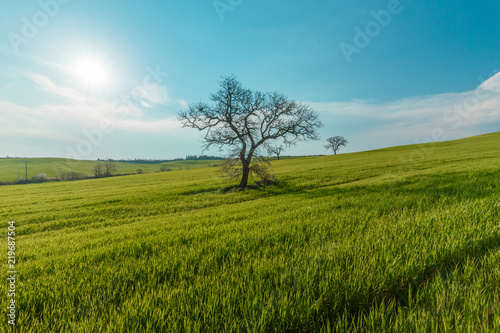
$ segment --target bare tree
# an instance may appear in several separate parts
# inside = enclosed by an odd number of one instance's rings
[[[103,175],[103,165],[100,163],[99,163],[94,166],[93,171],[96,178],[102,177]]]
[[[278,160],[280,159],[280,156],[285,149],[286,148],[282,145],[279,146],[269,147],[268,151],[270,155],[271,154],[272,154],[276,155]]]
[[[344,137],[340,136],[335,136],[327,139],[327,145],[324,146],[326,150],[332,149],[334,153],[335,156],[338,150],[339,150],[341,146],[345,146],[349,143],[348,142]]]
[[[233,76],[223,77],[219,83],[220,89],[210,96],[211,105],[202,102],[190,105],[188,110],[179,112],[179,118],[184,127],[191,127],[205,132],[204,150],[214,146],[222,150],[229,147],[230,155],[230,160],[239,160],[239,169],[238,173],[241,177],[239,188],[246,188],[250,173],[257,171],[252,169],[254,157],[260,156],[259,150],[271,141],[279,139],[287,146],[295,144],[299,141],[309,139],[314,140],[318,139],[317,129],[322,125],[317,113],[312,110],[309,106],[288,100],[284,95],[277,93],[264,93],[247,89]]]
[[[104,175],[105,177],[111,176],[113,172],[117,170],[116,162],[110,159],[103,161]]]

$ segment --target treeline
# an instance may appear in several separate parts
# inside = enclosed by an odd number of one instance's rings
[[[145,159],[138,159],[114,160],[112,161],[119,162],[129,163],[148,164],[159,164],[171,162],[181,161],[185,161],[208,160],[221,160],[225,158],[217,156],[201,155],[187,155],[186,158],[180,158],[163,160]],[[98,161],[102,161],[104,160],[98,159]]]
[[[185,159],[178,158],[180,159],[162,160],[142,159],[125,159],[113,160],[111,161],[126,163],[148,164],[160,164],[175,161],[181,161]],[[105,161],[102,159],[98,159],[98,161]]]
[[[217,156],[199,155],[200,156],[194,155],[187,155],[185,159],[186,160],[221,160],[225,158]]]

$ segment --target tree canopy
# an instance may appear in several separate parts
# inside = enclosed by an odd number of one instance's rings
[[[338,150],[339,150],[341,146],[345,146],[349,143],[348,142],[344,137],[340,136],[335,136],[327,139],[327,145],[324,146],[326,150],[327,149],[332,149],[334,153],[335,156]]]
[[[248,177],[252,170],[252,160],[258,156],[258,150],[270,143],[278,140],[286,146],[291,146],[302,140],[318,140],[317,130],[322,124],[317,113],[308,106],[289,99],[277,92],[265,93],[244,88],[240,82],[233,76],[226,76],[219,83],[219,90],[215,93],[210,95],[211,104],[201,102],[189,105],[189,109],[179,112],[179,118],[184,127],[190,127],[205,132],[204,150],[214,146],[220,150],[228,149],[230,158],[237,159],[241,162],[241,181],[239,186],[243,189],[247,185]]]

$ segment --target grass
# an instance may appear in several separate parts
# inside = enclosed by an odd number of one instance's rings
[[[7,233],[7,221],[16,220],[18,332],[440,332],[474,332],[485,322],[480,332],[495,332],[500,324],[500,308],[488,315],[497,300],[500,282],[500,132],[457,141],[398,147],[360,153],[273,161],[273,171],[280,181],[279,185],[253,188],[246,191],[226,191],[227,184],[217,178],[215,167],[71,182],[22,185],[0,187],[1,196],[0,219]],[[7,308],[7,300],[2,298],[1,307]],[[8,324],[3,319],[1,326],[6,331]],[[4,236],[0,247],[8,247]]]
[[[98,161],[84,160],[76,160],[57,158],[30,158],[28,161],[28,179],[43,173],[48,177],[60,177],[61,172],[67,172],[74,171],[86,175],[92,175],[94,166],[99,163]],[[162,164],[173,170],[189,169],[194,168],[205,168],[215,164],[219,161],[205,160],[183,160],[181,161],[174,161],[162,163],[152,163],[154,164],[131,162],[116,162],[117,169],[115,173],[120,174],[126,174],[137,173],[137,169],[142,169],[144,173],[158,172]],[[10,158],[8,159],[0,159],[0,181],[13,181],[25,177],[25,158]]]

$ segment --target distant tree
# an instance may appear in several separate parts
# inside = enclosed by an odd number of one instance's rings
[[[249,176],[252,172],[257,174],[262,171],[262,165],[258,163],[262,156],[259,152],[267,144],[279,139],[283,141],[286,147],[292,145],[301,140],[318,140],[317,129],[322,125],[317,113],[312,110],[309,106],[288,100],[284,95],[277,93],[264,93],[247,89],[233,76],[223,77],[219,84],[219,90],[210,96],[210,100],[215,104],[209,105],[202,102],[190,105],[188,110],[179,112],[179,118],[184,127],[190,127],[205,132],[204,150],[214,146],[220,150],[227,149],[229,154],[225,167],[231,177],[241,178],[239,187],[244,189],[247,185]]]
[[[327,139],[327,145],[324,146],[326,150],[332,149],[334,153],[335,156],[338,150],[339,150],[341,146],[345,146],[349,143],[348,142],[344,137],[340,136],[335,136]]]
[[[143,174],[145,172],[141,169],[137,169],[137,173],[139,174]]]
[[[104,176],[108,177],[112,175],[114,171],[118,170],[117,169],[116,162],[110,159],[108,159],[103,162],[104,174]]]
[[[104,168],[102,164],[103,163],[99,163],[95,165],[93,169],[94,176],[97,178],[102,177],[104,174]]]
[[[172,171],[172,169],[167,167],[167,165],[166,164],[162,164],[160,167],[160,170],[161,172]]]
[[[271,155],[272,154],[276,155],[278,160],[280,159],[280,155],[281,155],[285,148],[283,145],[279,145],[281,146],[271,147],[268,150],[268,151]]]

